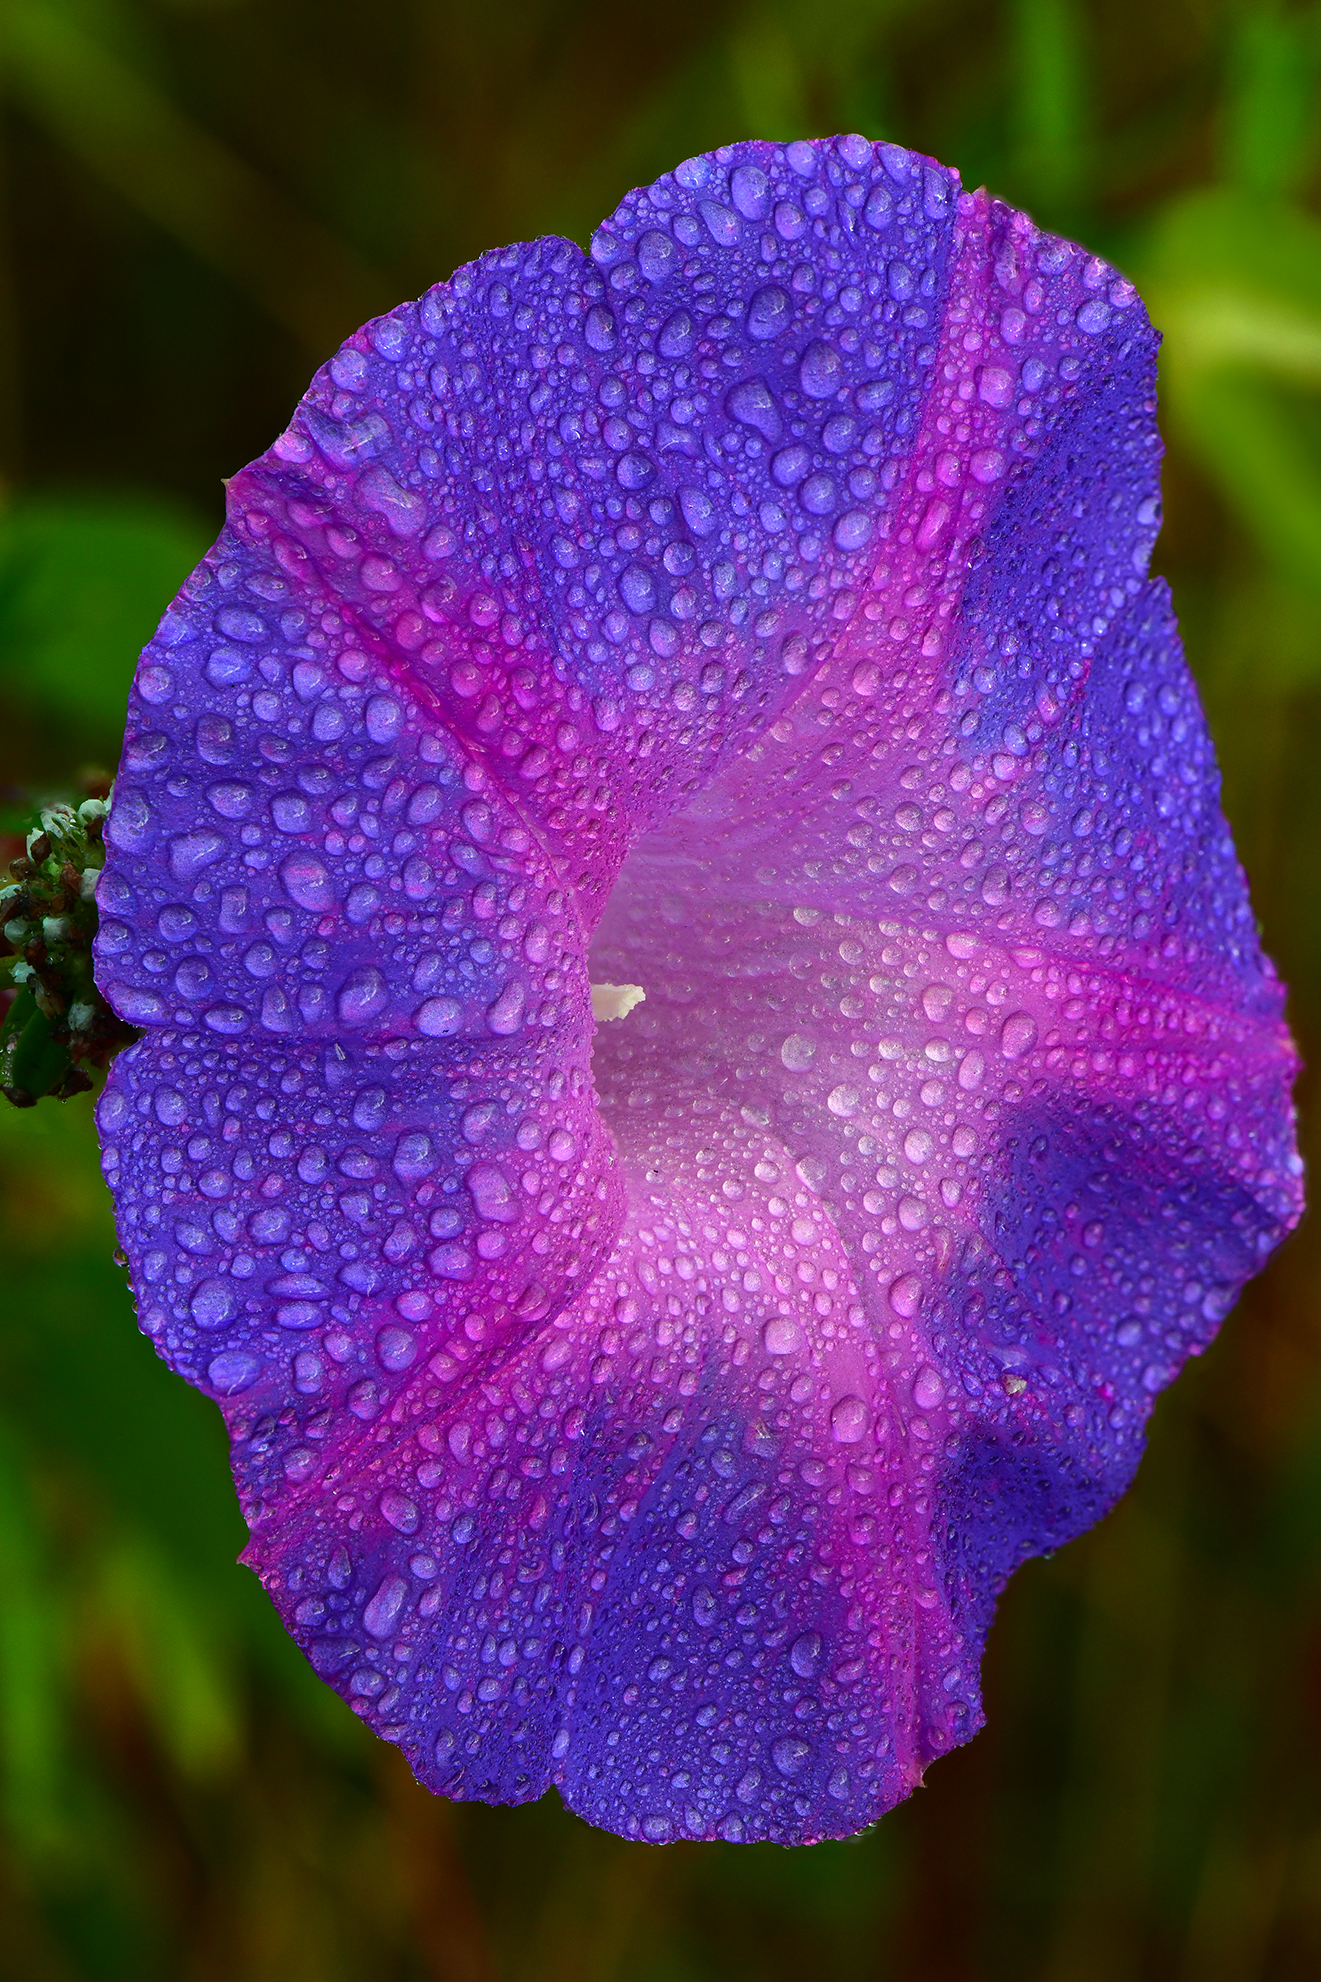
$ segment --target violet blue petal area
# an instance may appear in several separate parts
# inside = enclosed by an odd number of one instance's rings
[[[1215,1328],[1302,1208],[1282,990],[1261,951],[1166,591],[1147,574],[1160,509],[1152,328],[1124,278],[920,157],[846,138],[729,147],[630,195],[584,253],[555,239],[496,252],[354,336],[318,375],[283,437],[229,485],[227,527],[142,656],[107,839],[98,982],[145,1038],[116,1061],[98,1117],[142,1324],[165,1359],[225,1411],[253,1566],[314,1666],[438,1793],[517,1803],[555,1786],[573,1810],[626,1837],[815,1840],[870,1824],[981,1723],[979,1665],[996,1598],[1015,1566],[1089,1526],[1132,1480],[1153,1400]],[[640,986],[628,1016],[594,1023],[590,991]]]

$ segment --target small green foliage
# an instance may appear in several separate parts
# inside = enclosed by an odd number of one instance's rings
[[[0,1090],[13,1106],[29,1107],[44,1096],[63,1100],[92,1086],[92,1072],[106,1067],[116,1051],[139,1035],[113,1014],[94,985],[91,948],[97,925],[95,888],[104,860],[103,827],[109,800],[98,795],[74,806],[57,802],[44,807],[25,837],[26,852],[10,864],[10,881],[0,889],[0,922],[11,953],[0,959],[0,972],[16,992],[0,1027]]]

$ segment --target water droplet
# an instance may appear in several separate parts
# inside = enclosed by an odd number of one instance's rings
[[[449,997],[433,997],[424,1002],[415,1015],[418,1030],[424,1037],[433,1038],[449,1037],[460,1031],[462,1015],[458,1001]]]
[[[384,1010],[388,1002],[388,990],[381,972],[371,965],[356,969],[345,981],[337,994],[337,1010],[342,1024],[355,1027],[365,1025]]]
[[[770,1318],[764,1326],[762,1339],[768,1353],[778,1356],[790,1355],[802,1345],[803,1335],[799,1325],[789,1315],[778,1315]]]
[[[823,1648],[821,1636],[815,1632],[806,1632],[795,1639],[790,1651],[790,1663],[795,1673],[804,1680],[813,1677],[819,1666]]]
[[[804,507],[812,516],[824,516],[830,514],[835,506],[836,496],[836,486],[830,475],[818,474],[809,477],[802,485],[798,496]]]
[[[1005,1021],[1000,1034],[1001,1049],[1007,1059],[1017,1059],[1028,1053],[1036,1043],[1038,1032],[1036,1021],[1030,1014],[1021,1011],[1010,1015]]]
[[[718,245],[727,247],[735,245],[742,236],[741,221],[735,212],[714,201],[705,200],[699,202],[699,210],[713,241]]]
[[[759,341],[771,341],[789,326],[792,314],[790,300],[786,292],[776,285],[769,285],[756,291],[750,301],[746,319],[749,336]]]
[[[228,1351],[214,1358],[208,1366],[208,1378],[213,1388],[221,1394],[227,1396],[239,1394],[254,1385],[261,1370],[261,1361],[256,1355],[243,1351]]]
[[[629,611],[638,614],[649,612],[655,604],[655,587],[652,573],[646,566],[634,563],[625,568],[619,579],[620,594]]]
[[[762,379],[754,377],[742,381],[732,388],[726,398],[726,407],[730,414],[741,423],[759,433],[769,442],[773,443],[778,440],[782,431],[782,419],[779,407],[769,388]]]
[[[913,1401],[919,1410],[928,1411],[936,1409],[943,1401],[946,1393],[944,1383],[938,1372],[930,1366],[925,1366],[919,1370],[913,1384]]]
[[[510,1185],[503,1172],[494,1165],[476,1164],[467,1173],[467,1186],[479,1215],[493,1222],[506,1223],[512,1222],[517,1214]]]
[[[802,389],[809,398],[821,400],[833,397],[843,383],[843,367],[838,353],[831,345],[820,340],[813,340],[805,350],[799,367],[799,378]]]
[[[653,284],[660,284],[674,272],[679,263],[679,251],[669,234],[653,228],[643,234],[637,244],[637,260],[642,273],[647,281]]]
[[[323,863],[310,853],[298,852],[287,857],[280,865],[279,872],[286,891],[297,905],[313,912],[324,912],[335,907],[335,896],[329,875]]]
[[[870,1417],[867,1407],[861,1398],[851,1395],[839,1399],[831,1409],[830,1418],[832,1434],[837,1442],[843,1444],[857,1443],[865,1436],[870,1422]]]
[[[368,735],[374,743],[383,745],[393,742],[400,732],[403,724],[403,710],[398,701],[388,695],[376,695],[369,699],[364,713]]]
[[[730,189],[734,205],[745,218],[758,221],[765,216],[769,205],[770,185],[765,171],[754,165],[741,165],[731,174]]]
[[[409,1330],[391,1325],[379,1330],[376,1339],[376,1353],[383,1367],[392,1372],[399,1372],[410,1367],[417,1357],[418,1351],[416,1339]]]
[[[716,527],[719,520],[710,496],[700,488],[688,486],[679,488],[678,497],[680,508],[688,528],[699,538],[707,535]]]
[[[837,548],[846,551],[854,551],[865,547],[871,540],[874,529],[873,519],[867,511],[857,508],[843,514],[834,527],[833,538]]]
[[[812,1751],[808,1742],[797,1736],[783,1736],[774,1743],[771,1752],[776,1769],[784,1776],[791,1779],[801,1774],[811,1760]]]
[[[176,837],[169,844],[169,862],[171,874],[179,882],[192,883],[207,868],[219,860],[226,851],[227,843],[217,832],[201,830]],[[122,829],[127,808],[117,802],[111,817],[118,831]]]
[[[199,1327],[211,1329],[222,1326],[237,1313],[238,1302],[234,1287],[227,1279],[211,1278],[200,1282],[190,1300],[190,1312]]]
[[[795,444],[782,450],[773,457],[771,464],[771,475],[779,487],[787,489],[795,487],[803,480],[811,463],[810,451],[802,444]]]
[[[907,1274],[899,1277],[890,1285],[888,1296],[890,1305],[897,1314],[906,1319],[916,1315],[920,1307],[922,1295],[922,1285],[916,1275]]]
[[[525,1001],[524,985],[519,980],[512,980],[487,1010],[486,1021],[489,1030],[498,1036],[507,1036],[516,1033],[522,1024]]]
[[[428,1133],[414,1130],[399,1137],[392,1160],[392,1168],[401,1181],[414,1182],[432,1174],[439,1161]]]
[[[600,354],[614,349],[617,334],[615,320],[611,312],[603,306],[597,305],[589,310],[584,321],[584,337],[589,347]]]
[[[370,1636],[382,1642],[392,1634],[402,1611],[408,1592],[407,1581],[397,1573],[385,1577],[364,1609],[362,1626]]]
[[[379,1505],[383,1518],[399,1533],[410,1535],[417,1530],[419,1516],[416,1502],[406,1495],[389,1489],[380,1496]]]

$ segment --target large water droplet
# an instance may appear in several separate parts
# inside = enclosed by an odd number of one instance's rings
[[[808,1632],[800,1635],[794,1642],[790,1651],[790,1663],[797,1676],[806,1679],[813,1677],[819,1666],[823,1648],[821,1636],[815,1632]]]
[[[768,1353],[778,1356],[790,1355],[801,1346],[804,1337],[799,1326],[788,1314],[770,1317],[763,1329],[763,1342]]]
[[[832,1408],[830,1418],[832,1435],[839,1444],[857,1444],[865,1435],[870,1422],[870,1415],[863,1399],[850,1394],[838,1400]]]
[[[726,407],[732,416],[746,426],[758,432],[768,441],[773,443],[778,440],[782,431],[782,420],[779,408],[765,381],[755,377],[737,383],[726,397]]]
[[[1005,1019],[1000,1038],[1001,1049],[1007,1059],[1017,1059],[1028,1053],[1037,1041],[1038,1029],[1035,1019],[1028,1013],[1019,1011]]]
[[[808,397],[821,400],[833,397],[843,383],[843,368],[839,354],[831,345],[821,340],[815,340],[806,347],[800,365],[799,376],[801,388]]]
[[[787,1778],[793,1778],[801,1774],[811,1760],[812,1751],[808,1742],[797,1736],[783,1736],[773,1744],[771,1752],[773,1761],[778,1771]]]
[[[408,1588],[406,1579],[393,1573],[382,1580],[363,1612],[363,1626],[368,1634],[380,1642],[391,1635],[402,1611]]]
[[[334,907],[335,896],[328,872],[323,863],[312,854],[300,851],[289,856],[281,863],[279,870],[282,882],[291,899],[299,906],[314,912],[324,912]]]
[[[791,318],[791,305],[787,292],[775,285],[769,285],[757,291],[751,299],[747,314],[747,328],[750,336],[760,341],[771,341],[787,328]]]
[[[918,1409],[924,1411],[935,1410],[943,1401],[946,1393],[944,1383],[938,1372],[929,1365],[920,1369],[913,1383],[913,1400]]]
[[[381,972],[372,966],[365,966],[354,971],[342,985],[337,996],[337,1009],[341,1023],[354,1027],[365,1025],[384,1010],[388,1001],[388,990]]]

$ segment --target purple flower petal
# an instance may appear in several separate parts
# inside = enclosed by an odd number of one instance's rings
[[[101,988],[149,1037],[116,1061],[99,1117],[143,1324],[166,1359],[226,1409],[255,1568],[311,1661],[438,1791],[517,1802],[555,1785],[580,1813],[627,1836],[816,1839],[868,1824],[980,1724],[979,1655],[997,1593],[1016,1564],[1085,1528],[1132,1478],[1153,1396],[1202,1345],[1301,1206],[1288,1096],[1295,1062],[1220,809],[1214,761],[1163,588],[1145,576],[1159,511],[1151,329],[1121,277],[913,155],[850,138],[694,158],[624,204],[583,255],[554,239],[498,252],[356,335],[322,372],[276,447],[230,483],[227,530],[170,611],[139,673],[99,894]],[[646,991],[627,1017],[592,1025],[590,983]]]

